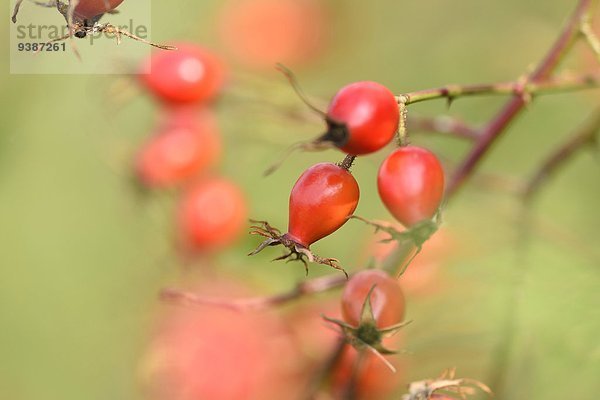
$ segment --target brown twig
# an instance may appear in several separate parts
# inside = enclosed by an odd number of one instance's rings
[[[443,87],[423,90],[402,94],[396,97],[399,104],[408,105],[423,101],[439,99],[446,99],[450,101],[460,97],[480,95],[513,95],[521,97],[526,101],[532,96],[565,91],[574,91],[589,88],[595,88],[599,86],[600,82],[600,75],[596,74],[588,74],[577,76],[568,75],[551,79],[545,78],[535,78],[535,74],[527,79],[522,79],[515,81],[486,84],[462,85],[448,85]]]
[[[471,175],[474,170],[489,149],[524,108],[527,103],[526,98],[522,95],[515,95],[482,130],[480,137],[451,179],[447,191],[447,198],[451,197]],[[528,85],[539,85],[549,78],[551,73],[555,70],[575,42],[580,36],[580,26],[581,22],[597,2],[597,0],[580,0],[575,10],[564,29],[538,66],[526,79]]]

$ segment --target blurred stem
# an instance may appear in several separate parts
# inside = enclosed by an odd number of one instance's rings
[[[397,242],[398,244],[392,253],[383,261],[382,265],[382,269],[389,273],[392,276],[398,276],[406,267],[406,263],[416,256],[417,248],[412,242],[408,241],[401,242]]]
[[[326,381],[331,375],[338,363],[347,344],[345,338],[340,338],[329,355],[324,361],[322,366],[312,378],[308,386],[306,400],[311,400],[315,399],[324,381]]]
[[[517,260],[514,264],[512,276],[510,281],[509,296],[506,306],[503,322],[500,326],[499,335],[500,340],[492,356],[492,367],[486,382],[493,391],[496,398],[501,399],[506,398],[507,382],[507,377],[509,370],[511,350],[514,346],[517,335],[519,317],[519,313],[523,300],[523,296],[525,284],[530,265],[526,260],[524,251],[525,247],[524,243],[527,239],[526,235],[521,234],[519,238],[519,251],[517,255]]]
[[[593,113],[585,125],[568,138],[568,139],[552,152],[534,174],[523,190],[523,198],[526,203],[530,203],[539,192],[544,183],[573,157],[578,151],[587,147],[593,145],[597,142],[597,135],[600,129],[600,106]]]
[[[259,311],[264,310],[302,298],[303,296],[315,294],[335,289],[343,285],[347,280],[346,276],[333,275],[323,277],[304,281],[298,284],[291,291],[271,296],[266,296],[238,299],[224,298],[204,296],[189,292],[176,289],[163,289],[160,295],[162,300],[181,304],[196,305],[208,305],[217,306],[242,311]]]
[[[462,139],[471,140],[476,140],[479,134],[477,128],[471,126],[457,118],[443,115],[435,117],[423,117],[411,115],[407,121],[407,128],[413,132],[415,131],[430,132],[449,135]]]
[[[505,398],[506,392],[506,380],[510,362],[510,352],[515,342],[518,317],[526,271],[526,263],[517,263],[513,279],[511,284],[512,288],[507,306],[505,319],[500,336],[500,341],[496,349],[490,373],[489,383],[498,398]],[[524,108],[528,100],[521,95],[515,95],[482,130],[481,135],[452,178],[447,190],[447,197],[451,198],[471,175],[479,163],[495,142]],[[557,39],[533,73],[525,81],[536,85],[548,79],[581,34],[582,22],[587,21],[598,0],[580,0],[574,12]]]
[[[572,158],[577,151],[595,142],[596,136],[600,127],[600,108],[597,108],[587,123],[551,154],[537,171],[527,185],[524,186],[523,194],[525,203],[521,220],[518,244],[520,258],[517,262],[512,281],[512,288],[506,309],[505,324],[504,322],[500,336],[501,340],[495,352],[493,366],[488,383],[493,387],[498,398],[506,398],[507,376],[509,370],[510,352],[514,345],[516,338],[518,318],[518,312],[523,302],[524,287],[530,265],[525,258],[525,250],[530,239],[530,230],[533,223],[532,216],[528,206],[540,189],[546,179]]]

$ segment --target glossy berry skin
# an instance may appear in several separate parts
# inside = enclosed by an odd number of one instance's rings
[[[178,51],[161,51],[153,53],[149,60],[143,66],[140,77],[145,86],[159,99],[168,103],[202,103],[213,99],[219,92],[224,84],[225,74],[224,66],[219,58],[207,49],[191,44],[176,44]]]
[[[410,227],[422,221],[431,219],[436,213],[442,202],[444,191],[444,172],[440,162],[434,154],[423,148],[412,146],[406,146],[396,150],[384,160],[379,170],[378,177],[378,189],[380,197],[392,215],[406,227]]]
[[[343,292],[341,302],[343,320],[352,326],[357,327],[359,323],[363,306],[367,298],[369,291],[375,286],[371,294],[370,299],[374,317],[378,328],[386,328],[397,324],[403,321],[405,310],[405,301],[403,293],[398,280],[392,277],[382,270],[372,269],[368,269],[360,272],[353,276],[347,283]]]
[[[179,227],[180,235],[187,249],[193,252],[200,252],[218,249],[228,245],[235,241],[242,232],[247,220],[247,210],[245,198],[239,187],[232,182],[223,178],[207,178],[192,186],[184,195],[179,207]]]
[[[307,248],[313,243],[332,233],[341,227],[353,213],[359,202],[359,186],[350,172],[340,166],[330,163],[319,163],[306,170],[296,182],[291,192],[289,202],[289,220],[287,237]]]
[[[139,178],[144,185],[150,187],[167,187],[179,184],[189,180],[202,173],[219,159],[221,151],[221,144],[215,117],[211,112],[192,109],[177,109],[168,111],[165,120],[161,122],[157,133],[146,142],[138,156],[136,168]]]
[[[356,155],[368,154],[376,151],[387,145],[393,138],[398,128],[400,115],[398,105],[394,94],[384,86],[378,83],[369,81],[363,81],[350,84],[339,90],[330,103],[327,113],[327,121],[329,125],[329,130],[325,137],[330,137],[341,150],[349,154]]]
[[[75,17],[83,19],[91,19],[99,15],[101,15],[118,7],[124,0],[80,0],[75,8],[74,13]]]

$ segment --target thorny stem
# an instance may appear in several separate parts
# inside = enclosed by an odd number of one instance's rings
[[[598,87],[600,83],[600,75],[596,74],[587,74],[578,76],[566,76],[540,81],[522,80],[489,84],[461,85],[450,85],[443,87],[423,90],[404,94],[397,96],[397,102],[400,104],[408,105],[424,101],[444,98],[451,101],[459,97],[473,96],[478,95],[513,95],[522,97],[526,100],[533,95],[539,95],[578,90]]]
[[[452,178],[447,190],[447,198],[452,197],[462,185],[472,174],[478,164],[496,140],[525,107],[527,100],[522,96],[514,96],[482,130],[481,135]],[[581,22],[585,20],[599,0],[579,0],[576,8],[560,35],[535,70],[526,80],[531,83],[538,83],[548,79],[550,75],[558,66],[580,35]],[[515,338],[515,329],[518,316],[518,310],[524,270],[520,270],[514,280],[507,310],[508,314],[503,326],[503,334],[496,349],[489,382],[494,389],[499,398],[503,398],[509,361],[509,354]]]
[[[454,174],[447,189],[447,198],[451,197],[471,175],[475,168],[496,140],[525,107],[527,100],[521,95],[515,95],[481,131],[480,137],[470,152]],[[599,0],[580,0],[575,10],[567,24],[551,48],[535,70],[527,79],[527,85],[539,85],[544,81],[548,79],[550,75],[558,66],[579,36],[581,22],[591,11]]]

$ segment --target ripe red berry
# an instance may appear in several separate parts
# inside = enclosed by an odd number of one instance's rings
[[[370,300],[374,317],[378,328],[382,329],[388,327],[395,325],[403,321],[405,310],[405,303],[404,296],[398,281],[382,270],[372,269],[368,269],[360,272],[353,276],[347,283],[343,292],[341,301],[342,307],[342,315],[345,321],[350,325],[356,327],[360,324],[361,312],[371,290]]]
[[[189,189],[184,195],[179,208],[179,227],[180,235],[185,245],[192,251],[202,251],[213,250],[231,244],[241,233],[246,223],[247,217],[246,201],[242,192],[235,184],[223,178],[209,178],[199,182]]]
[[[75,8],[74,13],[75,17],[83,19],[91,19],[97,16],[105,13],[109,11],[113,10],[119,6],[124,0],[79,0]]]
[[[319,163],[306,170],[296,182],[291,192],[289,202],[289,217],[287,238],[307,248],[313,243],[334,232],[345,224],[356,208],[359,200],[359,185],[349,171],[335,164],[329,163]]]
[[[161,100],[172,103],[195,103],[208,101],[214,98],[223,86],[225,75],[224,66],[218,57],[207,49],[191,44],[177,44],[178,51],[163,51],[153,53],[142,69],[140,77],[149,90]]]
[[[363,81],[350,84],[340,89],[330,103],[327,113],[328,132],[321,139],[334,142],[340,149],[349,154],[360,155],[371,153],[380,149],[390,142],[398,128],[400,115],[398,105],[394,94],[384,86],[375,82]]]
[[[410,227],[422,221],[431,219],[437,212],[442,202],[444,190],[444,174],[442,166],[436,156],[428,150],[413,146],[406,146],[396,150],[386,158],[379,170],[378,177],[378,188],[381,199],[393,216],[406,227]]]
[[[177,184],[187,181],[203,172],[209,166],[215,164],[219,157],[221,149],[221,145],[216,120],[213,114],[208,111],[200,111],[193,109],[177,109],[168,111],[165,121],[161,122],[158,131],[144,146],[138,156],[137,163],[137,171],[141,181],[147,186],[154,187],[163,187]]]

